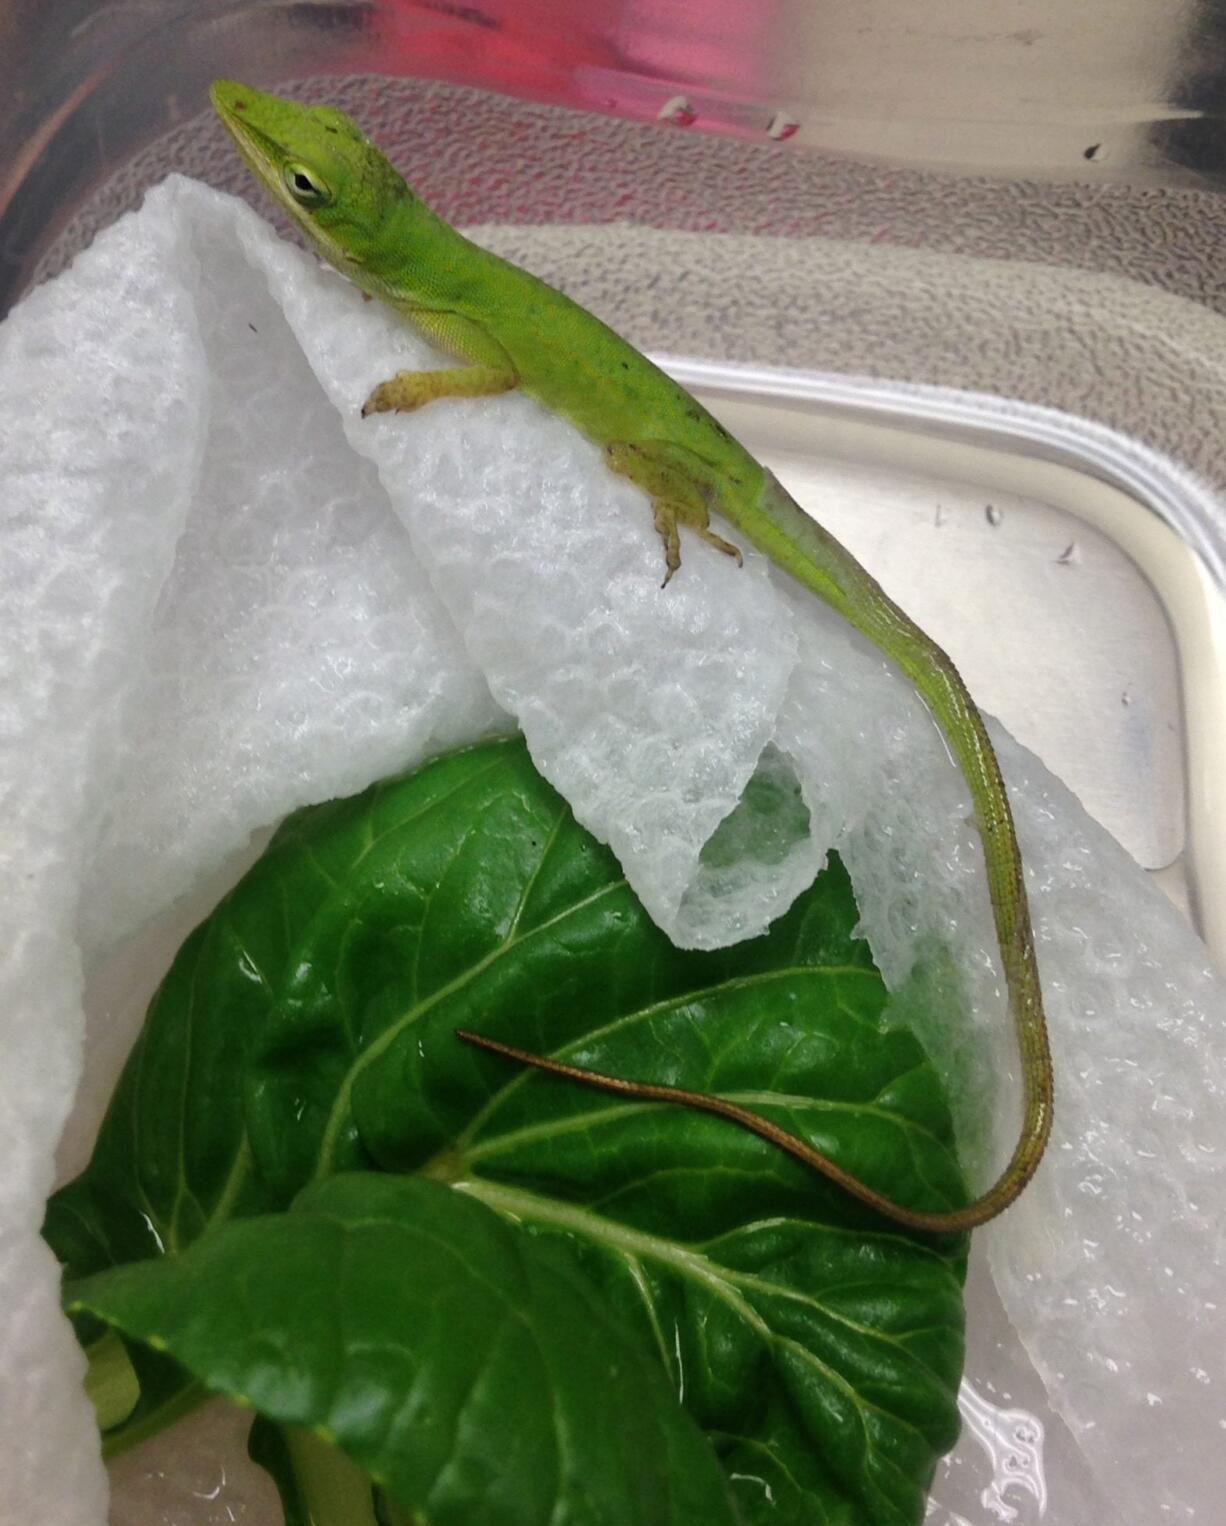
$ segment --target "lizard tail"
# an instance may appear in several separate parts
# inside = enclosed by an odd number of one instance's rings
[[[969,787],[985,858],[988,887],[1010,1011],[1022,1064],[1022,1124],[1014,1151],[997,1180],[970,1204],[953,1212],[919,1216],[898,1205],[873,1204],[902,1222],[921,1228],[952,1230],[973,1228],[996,1216],[1015,1200],[1036,1171],[1050,1136],[1053,1112],[1053,1071],[1020,852],[1003,778],[985,724],[952,660],[891,599],[848,550],[800,508],[768,472],[759,505],[760,515],[741,525],[743,532],[797,580],[833,607],[903,672],[932,712]],[[871,1203],[873,1196],[867,1191],[855,1193]]]
[[[633,1100],[678,1105],[722,1118],[759,1137],[813,1171],[828,1178],[850,1194],[886,1216],[914,1229],[947,1234],[977,1226],[1000,1209],[979,1212],[983,1198],[958,1211],[926,1212],[901,1205],[866,1184],[802,1140],[762,1116],[718,1096],[660,1084],[635,1081],[581,1068],[462,1029],[455,1029],[456,1038],[521,1065],[535,1068],[562,1079]]]
[[[994,923],[1022,1065],[1024,1117],[1012,1156],[995,1182],[964,1208],[927,1213],[896,1202],[842,1169],[837,1163],[766,1119],[717,1096],[617,1078],[575,1067],[458,1029],[457,1037],[511,1059],[587,1086],[639,1100],[672,1103],[719,1116],[759,1136],[889,1218],[916,1230],[944,1233],[973,1229],[998,1215],[1016,1199],[1036,1171],[1051,1132],[1053,1103],[1053,1072],[1020,855],[1003,778],[984,723],[951,659],[898,607],[847,550],[800,508],[769,473],[755,513],[733,519],[739,529],[778,565],[839,612],[907,676],[934,715],[970,789],[976,822],[983,844]]]

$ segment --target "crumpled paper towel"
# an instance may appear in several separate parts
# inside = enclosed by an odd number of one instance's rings
[[[58,1312],[55,1265],[37,1235],[56,1146],[80,1078],[83,975],[292,807],[346,792],[452,745],[519,725],[538,764],[592,831],[614,847],[644,904],[677,941],[709,947],[755,932],[783,910],[834,845],[850,864],[875,956],[902,1001],[915,960],[943,941],[979,1014],[972,1040],[930,1012],[922,1031],[944,1068],[964,1081],[1013,1068],[968,801],[924,710],[874,652],[747,552],[744,570],[690,539],[681,576],[660,593],[661,553],[641,494],[606,471],[599,450],[525,396],[435,404],[414,417],[359,419],[369,387],[398,369],[439,363],[421,340],[273,233],[243,204],[174,178],[13,314],[0,332],[0,777],[6,831],[0,846],[0,1349],[0,1519],[100,1523],[106,1488],[72,1337]],[[1226,1232],[1223,1107],[1226,992],[1197,940],[1139,870],[1044,769],[997,729],[1027,864],[1060,1083],[1057,1134],[1041,1175],[1016,1208],[983,1233],[1007,1314],[1120,1520],[1207,1519],[1223,1489],[1219,1290]],[[737,833],[741,856],[706,849],[760,764],[778,788],[799,791],[809,823],[784,850],[754,857],[752,830]],[[993,1109],[1007,1135],[1012,1118],[1005,1087]],[[99,1076],[77,1106],[97,1113]]]

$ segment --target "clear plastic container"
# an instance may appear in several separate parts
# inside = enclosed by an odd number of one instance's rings
[[[1226,769],[1226,461],[1221,445],[1226,383],[1219,198],[1171,167],[1209,162],[1187,131],[1177,153],[1179,110],[1163,113],[1165,138],[1130,117],[1127,135],[1073,115],[1090,184],[964,178],[825,155],[813,143],[879,151],[902,138],[806,117],[805,94],[751,24],[715,36],[705,65],[679,61],[680,24],[653,28],[640,5],[582,25],[544,5],[519,8],[335,4],[230,8],[87,6],[12,21],[5,151],[9,172],[0,213],[0,304],[57,268],[171,168],[250,195],[245,175],[202,103],[208,79],[223,73],[333,101],[353,113],[450,220],[523,229],[508,248],[664,360],[804,497],[814,462],[835,465],[879,507],[858,524],[833,525],[929,623],[1000,717],[1051,764],[1195,921],[1220,963],[1226,962],[1226,824],[1217,784]],[[1096,1498],[1083,1461],[1018,1352],[1004,1352],[991,1278],[976,1261],[968,1290],[971,1343],[962,1440],[934,1490],[937,1526],[1037,1521],[1082,1526]],[[233,1417],[206,1411],[181,1438],[133,1453],[115,1467],[116,1518],[189,1520],[264,1519],[272,1504],[217,1448]],[[198,906],[144,937],[92,992],[93,1007],[136,1001]],[[985,645],[981,604],[938,597],[945,588],[974,589],[1010,566],[1019,603]],[[1034,151],[1069,170],[1072,129]],[[936,130],[911,158],[958,158]],[[1142,185],[1104,179],[1113,164],[1166,183]],[[996,132],[978,162],[1013,162]],[[1029,623],[1043,638],[1026,642],[1024,675],[1013,663]]]

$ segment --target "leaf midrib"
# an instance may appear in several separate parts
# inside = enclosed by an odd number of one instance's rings
[[[575,1056],[590,1045],[670,1011],[704,1001],[712,997],[767,984],[781,978],[820,977],[835,980],[847,975],[865,976],[875,981],[879,978],[875,970],[857,965],[810,965],[779,966],[721,980],[709,985],[697,986],[619,1014],[609,1022],[549,1051],[548,1058],[573,1062]],[[484,1104],[447,1149],[450,1159],[466,1151],[469,1143],[513,1093],[532,1079],[534,1072],[524,1067]],[[850,1020],[875,1029],[874,1020],[836,1000],[835,1006]],[[888,1084],[896,1084],[896,1076]]]
[[[432,1009],[460,991],[503,958],[529,940],[554,929],[572,916],[589,908],[607,896],[625,889],[626,879],[620,878],[604,885],[584,899],[572,903],[554,916],[522,933],[506,936],[485,955],[451,980],[408,1008],[392,1022],[355,1057],[340,1084],[323,1133],[312,1182],[317,1182],[331,1173],[338,1136],[348,1114],[353,1088],[359,1078],[409,1027]]]
[[[768,1349],[787,1349],[800,1363],[814,1368],[829,1385],[844,1395],[855,1411],[862,1440],[865,1484],[875,1496],[887,1499],[874,1477],[874,1465],[888,1470],[912,1490],[916,1485],[894,1459],[877,1447],[869,1424],[870,1413],[909,1431],[927,1447],[927,1439],[914,1423],[864,1397],[843,1375],[793,1338],[777,1333],[732,1284],[760,1284],[760,1279],[723,1268],[718,1272],[700,1253],[627,1226],[610,1222],[584,1208],[545,1199],[525,1191],[471,1179],[452,1183],[452,1189],[477,1199],[514,1222],[529,1218],[585,1237],[612,1250],[624,1263],[645,1258],[663,1263],[678,1274],[695,1281],[744,1320]],[[832,1321],[899,1348],[912,1360],[920,1361],[894,1337],[859,1325],[790,1289],[768,1283],[770,1293],[812,1305]]]
[[[135,1102],[133,1112],[135,1184],[146,1215],[159,1237],[173,1254],[184,1248],[178,1231],[179,1213],[185,1194],[190,1195],[185,1154],[186,1106],[180,1106],[178,1136],[179,1170],[174,1202],[168,1220],[154,1210],[141,1176],[140,1118],[142,1110]],[[366,840],[349,868],[350,874],[388,839],[396,836],[442,807],[504,765],[505,758],[499,757],[413,812],[374,834],[370,816],[365,817]],[[208,1215],[196,1199],[204,1224],[201,1236],[225,1224],[254,1164],[248,1129],[244,1125],[223,1189]],[[352,886],[336,877],[321,861],[312,841],[294,844],[305,853],[315,871],[328,888],[324,905],[352,899]],[[227,917],[224,926],[261,984],[271,994],[274,988]],[[197,983],[206,950],[202,946],[193,965],[189,984],[186,1023],[189,1035],[194,1024]],[[142,1044],[138,1053],[135,1095],[139,1098],[147,1047]],[[185,1100],[191,1061],[191,1044],[185,1052],[183,1090]],[[233,893],[218,906],[217,913],[232,909]],[[385,789],[386,780],[372,787],[377,795]],[[322,1159],[312,1180],[320,1179]],[[522,900],[515,919],[522,913]],[[283,910],[289,911],[283,898]]]
[[[657,1101],[635,1102],[622,1102],[492,1136],[485,1141],[469,1145],[448,1147],[446,1154],[451,1162],[460,1154],[459,1170],[464,1170],[479,1161],[534,1142],[547,1141],[666,1105]],[[919,1134],[939,1145],[940,1141],[925,1125],[878,1105],[874,1101],[838,1100],[761,1090],[743,1091],[721,1089],[711,1094],[746,1108],[765,1106],[783,1108],[795,1113],[804,1111],[874,1117],[907,1133]]]
[[[472,1178],[451,1183],[452,1189],[477,1199],[512,1221],[530,1219],[564,1229],[612,1249],[624,1261],[655,1260],[704,1287],[748,1323],[768,1346],[788,1344],[837,1388],[844,1392],[860,1412],[871,1410],[925,1438],[914,1424],[864,1398],[844,1377],[811,1352],[773,1331],[763,1316],[739,1294],[738,1287],[760,1288],[770,1295],[812,1307],[828,1319],[869,1339],[891,1345],[925,1368],[942,1386],[949,1386],[897,1336],[865,1326],[823,1305],[818,1299],[774,1283],[767,1283],[753,1274],[716,1266],[698,1251],[604,1218],[585,1208],[545,1198],[523,1190]],[[837,1228],[805,1221],[806,1227],[835,1234],[846,1233]],[[756,1227],[747,1223],[739,1233]],[[866,1443],[871,1450],[872,1442],[866,1431]],[[913,1241],[906,1241],[909,1248],[916,1249]],[[886,1234],[880,1238],[903,1238]]]

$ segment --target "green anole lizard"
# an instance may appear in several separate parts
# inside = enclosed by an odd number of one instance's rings
[[[334,108],[304,106],[225,80],[212,85],[212,102],[247,164],[322,256],[369,296],[387,303],[460,365],[450,368],[398,374],[375,387],[361,412],[410,411],[441,397],[483,397],[519,388],[567,420],[603,450],[607,464],[646,492],[665,549],[665,585],[680,566],[680,531],[684,527],[738,560],[741,553],[709,527],[712,511],[866,636],[907,676],[934,715],[970,788],[984,851],[996,932],[1023,1069],[1023,1118],[1018,1144],[997,1182],[967,1206],[951,1212],[914,1211],[859,1181],[801,1140],[721,1098],[591,1073],[468,1033],[458,1036],[503,1055],[603,1090],[688,1106],[720,1115],[762,1136],[882,1213],[912,1228],[941,1232],[969,1229],[997,1215],[1016,1198],[1038,1166],[1052,1126],[1052,1069],[1019,850],[1001,772],[981,718],[952,662],[890,599],[854,558],[795,503],[774,478],[688,393],[594,316],[530,274],[471,243],[429,210],[355,124]]]

